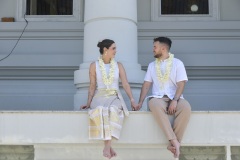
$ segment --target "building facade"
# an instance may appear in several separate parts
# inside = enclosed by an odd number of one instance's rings
[[[134,4],[118,4],[120,8],[118,13],[118,5],[113,5],[116,16],[113,11],[105,7],[106,13],[113,12],[108,15],[99,15],[99,17],[89,17],[91,22],[91,18],[113,19],[118,16],[124,20],[111,28],[111,35],[104,35],[99,34],[90,38],[91,34],[103,32],[104,28],[100,26],[95,26],[96,33],[89,29],[84,31],[84,17],[85,19],[85,24],[89,24],[86,19],[89,13],[94,13],[91,9],[95,10],[102,7],[92,5],[88,10],[84,8],[87,3],[83,1],[73,0],[73,9],[74,12],[72,16],[25,15],[28,24],[23,34],[22,32],[27,23],[23,20],[26,8],[26,0],[15,1],[12,0],[8,1],[1,1],[0,10],[0,17],[14,17],[16,22],[1,22],[0,25],[0,53],[1,59],[10,53],[22,33],[21,38],[16,47],[10,56],[0,62],[1,76],[0,74],[1,86],[1,110],[74,110],[74,96],[77,91],[74,85],[74,71],[78,70],[81,66],[87,69],[90,61],[95,61],[99,54],[96,45],[99,40],[106,37],[115,38],[116,43],[119,44],[117,57],[115,57],[129,68],[138,68],[140,66],[142,70],[146,70],[148,63],[153,60],[152,53],[152,38],[159,36],[169,36],[173,41],[173,46],[171,52],[185,63],[188,75],[190,80],[186,87],[185,96],[191,103],[194,110],[238,110],[240,106],[236,103],[240,91],[239,78],[239,45],[240,11],[238,10],[239,0],[233,0],[229,3],[222,0],[213,0],[209,1],[209,14],[177,15],[167,15],[161,14],[161,1],[153,0],[139,0]],[[133,79],[132,86],[137,80],[141,85],[142,79],[141,71],[139,77]],[[132,66],[128,66],[128,55],[132,55],[131,59],[135,64]],[[127,6],[131,6],[127,11],[122,10]],[[127,38],[125,34],[129,35],[132,39]],[[121,27],[127,27],[118,32]],[[127,21],[131,24],[122,24]],[[86,38],[85,45],[84,49],[84,38]],[[93,53],[83,53],[85,52],[95,52]],[[137,9],[137,13],[133,12]],[[136,24],[136,28],[132,27]],[[137,40],[133,39],[137,36]],[[86,75],[82,75],[87,79]],[[129,76],[131,80],[131,74]]]
[[[42,111],[38,114],[55,111],[58,116],[60,110],[71,117],[73,110],[78,111],[80,105],[86,103],[88,85],[88,68],[90,63],[98,58],[99,54],[97,46],[98,41],[105,38],[114,39],[118,47],[116,59],[124,64],[130,84],[133,90],[134,97],[138,99],[143,78],[149,62],[153,61],[152,45],[154,37],[167,36],[171,38],[173,42],[171,51],[175,56],[183,61],[186,67],[189,80],[183,95],[191,103],[194,114],[194,123],[200,121],[198,113],[203,113],[202,118],[212,119],[217,113],[224,113],[222,117],[239,114],[240,106],[238,102],[240,93],[240,44],[240,0],[211,0],[205,1],[197,0],[187,1],[181,5],[176,1],[152,0],[72,0],[68,2],[61,2],[42,0],[40,4],[35,0],[1,0],[0,5],[0,18],[4,18],[0,24],[0,109],[7,112],[2,112],[3,120],[7,120],[10,113],[27,115],[25,111],[36,114],[32,111]],[[219,135],[220,143],[213,137],[201,144],[201,139],[185,139],[186,148],[193,145],[202,146],[219,146],[215,148],[217,156],[223,150],[227,152],[221,156],[228,160],[240,158],[237,153],[234,158],[234,153],[239,151],[239,139],[236,135],[240,132],[230,127],[229,136],[233,136],[237,139],[226,140],[227,134],[225,136]],[[34,144],[41,142],[48,144],[46,139],[54,139],[46,136],[44,140],[40,138],[32,137],[30,144],[33,145],[39,156],[44,150],[44,145],[34,146]],[[2,137],[2,144],[28,144],[27,138],[21,142],[14,133],[3,128],[6,132],[1,134],[13,133],[16,139],[11,142],[8,137]],[[75,152],[72,138],[58,141],[60,145],[69,148],[61,143],[73,144],[70,150]],[[127,142],[136,147],[136,143],[127,141],[127,137],[119,144],[119,148]],[[92,144],[73,136],[73,140],[87,144],[91,148]],[[150,143],[153,149],[156,144],[150,140],[146,142],[140,141],[147,147]],[[4,17],[13,17],[15,22],[5,22]],[[204,131],[208,131],[213,126],[204,121],[202,125],[208,125]],[[187,134],[193,133],[190,128]],[[40,156],[34,159],[45,159]],[[220,122],[224,123],[224,119],[220,118]],[[142,112],[143,116],[150,113]],[[51,143],[50,148],[56,147]],[[148,110],[145,104],[144,111]],[[152,120],[147,117],[147,122]],[[7,127],[7,122],[2,124]],[[125,133],[131,133],[128,129]],[[56,139],[52,143],[58,143]],[[37,122],[42,121],[36,118]],[[238,123],[236,128],[240,128]],[[54,5],[57,9],[50,6]],[[75,112],[81,115],[83,113]],[[66,5],[67,9],[63,10]],[[206,136],[211,137],[211,134]]]

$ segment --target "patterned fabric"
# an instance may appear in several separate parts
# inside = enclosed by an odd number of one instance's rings
[[[89,139],[102,140],[109,140],[113,138],[111,137],[116,137],[114,138],[119,139],[121,131],[124,118],[124,112],[122,107],[122,103],[118,96],[117,91],[113,92],[114,91],[100,90],[99,90],[93,99],[90,108],[91,108],[88,113],[89,113]]]

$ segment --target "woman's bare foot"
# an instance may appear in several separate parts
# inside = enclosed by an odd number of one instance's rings
[[[113,158],[112,157],[111,152],[111,147],[109,146],[105,146],[103,150],[103,156],[109,159]]]
[[[176,153],[176,148],[174,146],[170,145],[166,148],[174,154]]]
[[[174,158],[179,158],[180,152],[180,142],[179,144],[178,140],[174,139],[175,140],[171,140],[171,143],[172,145],[175,149],[175,153],[172,154],[174,154]]]
[[[114,151],[112,147],[110,149],[111,155],[112,157],[116,157],[117,155],[115,151]]]

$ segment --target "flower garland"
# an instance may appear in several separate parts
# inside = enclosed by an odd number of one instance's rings
[[[110,68],[108,77],[107,75],[104,63],[102,59],[103,58],[99,58],[99,63],[100,69],[102,76],[102,77],[103,82],[107,87],[113,83],[115,68],[115,63],[114,59],[111,59],[110,64]]]
[[[169,58],[167,59],[166,70],[165,74],[163,76],[160,68],[161,64],[161,62],[157,57],[156,59],[155,64],[157,75],[157,79],[158,77],[159,82],[164,83],[167,81],[168,81],[170,74],[172,66],[174,55],[170,53],[169,54]]]

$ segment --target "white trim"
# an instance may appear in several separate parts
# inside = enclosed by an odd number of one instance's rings
[[[209,0],[209,15],[162,15],[161,12],[161,0],[151,0],[151,20],[154,21],[214,21],[219,20],[219,0]]]
[[[83,5],[83,0],[73,0],[73,15],[26,15],[25,18],[29,21],[82,21],[83,13],[82,9],[81,9]],[[17,21],[24,21],[24,15],[26,11],[26,0],[18,0],[17,3]]]

